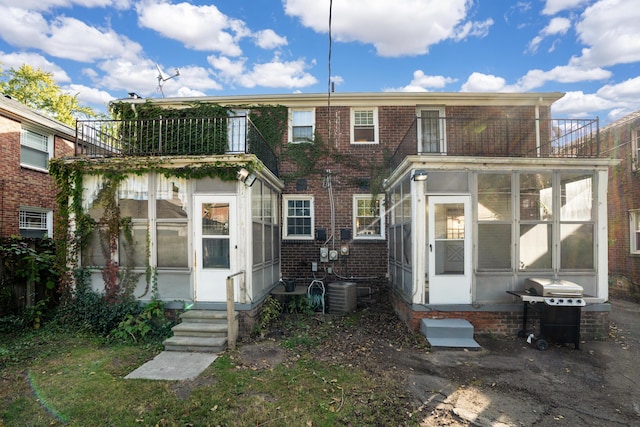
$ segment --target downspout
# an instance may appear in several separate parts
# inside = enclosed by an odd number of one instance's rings
[[[542,99],[541,96],[535,106],[535,122],[536,144],[536,148],[537,156],[540,157],[541,153],[541,144],[540,137],[541,139],[540,130],[540,104],[542,103]]]

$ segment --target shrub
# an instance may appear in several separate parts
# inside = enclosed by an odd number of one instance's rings
[[[62,302],[58,311],[57,319],[61,324],[83,329],[102,336],[107,336],[129,315],[135,316],[142,312],[142,308],[138,302],[132,299],[127,299],[114,302],[108,302],[103,295],[91,289],[88,283],[88,273],[79,270],[76,274],[76,287]]]

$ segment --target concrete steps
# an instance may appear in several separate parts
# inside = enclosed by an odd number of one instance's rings
[[[174,335],[163,342],[165,351],[201,352],[208,353],[218,353],[223,351],[227,348],[228,328],[227,315],[226,311],[198,310],[190,310],[180,314],[181,322],[172,328]],[[235,315],[237,321],[237,312]]]
[[[480,349],[480,345],[473,339],[474,329],[472,324],[466,320],[462,319],[422,319],[420,326],[421,331],[431,346],[432,347],[462,348],[471,349]]]

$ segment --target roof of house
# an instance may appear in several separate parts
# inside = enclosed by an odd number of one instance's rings
[[[45,127],[53,133],[71,140],[75,139],[75,129],[67,125],[23,104],[7,95],[0,94],[0,114],[22,122],[27,122],[34,125]]]
[[[539,106],[549,106],[565,95],[560,92],[497,93],[483,92],[372,92],[350,93],[334,92],[336,93],[300,93],[265,95],[210,96],[194,97],[156,98],[142,98],[135,96],[116,100],[111,103],[122,103],[142,104],[149,102],[161,105],[184,105],[200,102],[234,106],[276,104],[291,107],[315,106],[329,104],[336,106],[370,106],[403,105],[501,105],[518,106],[522,105]]]
[[[614,128],[621,126],[634,121],[640,119],[640,110],[638,110],[623,117],[607,125],[600,129],[601,132]]]

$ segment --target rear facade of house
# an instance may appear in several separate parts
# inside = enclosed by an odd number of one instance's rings
[[[601,146],[604,154],[610,157],[619,159],[620,163],[610,169],[608,194],[609,226],[609,271],[612,293],[620,297],[640,300],[640,164],[639,160],[640,136],[640,112],[635,112],[601,129]]]
[[[158,297],[170,304],[186,304],[213,310],[223,308],[226,299],[225,278],[233,277],[233,303],[241,318],[241,334],[249,330],[262,303],[283,276],[305,286],[317,279],[330,288],[331,283],[356,283],[358,299],[390,298],[397,315],[414,331],[423,317],[452,317],[468,319],[478,331],[515,334],[522,326],[522,302],[507,291],[524,291],[528,277],[573,281],[584,288],[583,337],[603,335],[608,320],[607,251],[607,186],[610,161],[599,157],[597,120],[551,119],[550,106],[562,93],[497,94],[443,93],[327,94],[120,100],[135,112],[147,104],[162,108],[187,109],[195,103],[227,107],[224,153],[167,152],[167,134],[153,133],[153,150],[131,150],[120,137],[108,144],[94,122],[81,124],[75,158],[94,163],[96,170],[109,164],[131,165],[145,158],[144,173],[132,173],[118,185],[117,197],[125,215],[132,217],[135,253],[120,250],[112,253],[122,264],[132,255],[141,278],[134,293],[143,301],[151,297],[142,273],[151,267]],[[101,289],[101,267],[106,262],[96,241],[83,253],[81,263],[90,270],[94,288]],[[269,105],[285,113],[279,135],[274,141],[259,123]],[[84,175],[85,210],[90,213],[104,182],[96,172]],[[177,172],[220,164],[238,171],[239,180]],[[191,125],[164,115],[155,124],[185,142],[179,130]],[[125,132],[140,141],[144,131]],[[257,149],[256,134],[269,150]]]

